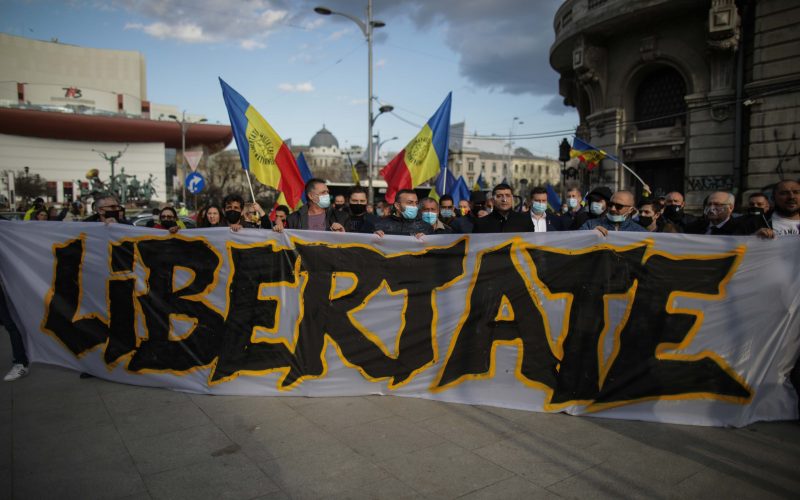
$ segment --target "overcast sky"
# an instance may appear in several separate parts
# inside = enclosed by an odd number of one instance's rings
[[[68,2],[4,0],[0,3],[0,30],[10,34],[97,48],[135,50],[145,54],[149,100],[174,105],[190,113],[203,114],[212,122],[228,123],[217,79],[219,75],[254,105],[280,135],[304,145],[323,124],[337,137],[341,146],[367,144],[367,45],[359,28],[345,17],[316,15],[312,8],[320,4],[364,19],[367,0],[125,0],[110,1],[74,0]],[[384,138],[399,137],[384,148],[401,150],[436,109],[449,91],[453,91],[452,122],[466,121],[470,133],[508,135],[512,128],[515,135],[575,129],[578,114],[562,105],[557,93],[559,75],[549,67],[548,54],[553,38],[552,19],[560,0],[374,0],[375,18],[386,22],[386,27],[376,30],[374,49],[374,94],[383,102],[395,105],[395,115],[380,116],[374,129]],[[557,157],[558,137],[538,140],[515,139],[515,145]]]

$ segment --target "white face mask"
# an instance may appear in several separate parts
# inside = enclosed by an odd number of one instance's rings
[[[569,208],[575,208],[577,207],[579,203],[577,198],[568,198],[567,201]]]
[[[599,202],[591,202],[590,207],[590,212],[595,215],[599,215],[603,213],[605,209],[604,204]]]
[[[319,195],[317,204],[321,207],[320,208],[326,209],[326,208],[330,207],[331,203],[331,199],[330,194],[321,194],[323,195]]]

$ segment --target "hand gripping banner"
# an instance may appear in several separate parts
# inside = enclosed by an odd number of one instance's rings
[[[800,239],[790,237],[765,242],[756,238],[620,233],[604,238],[595,231],[508,235],[444,235],[415,238],[295,231],[280,234],[256,229],[233,233],[224,228],[182,231],[172,236],[158,230],[111,224],[0,221],[0,278],[32,361],[64,366],[118,382],[213,394],[293,396],[394,395],[531,410],[702,425],[742,426],[754,421],[797,418],[797,396],[788,379],[800,347]]]

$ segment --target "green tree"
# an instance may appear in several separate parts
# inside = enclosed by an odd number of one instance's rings
[[[21,171],[17,171],[15,179],[15,189],[16,195],[22,197],[26,206],[28,206],[30,199],[40,196],[45,195],[47,190],[47,181],[38,174],[32,174]]]

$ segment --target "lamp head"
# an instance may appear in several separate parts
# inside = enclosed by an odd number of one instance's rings
[[[381,113],[385,113],[392,112],[394,108],[392,107],[394,106],[390,105],[386,104],[387,105],[383,105],[379,108],[379,112]]]
[[[312,10],[317,13],[321,15],[330,15],[332,14],[332,10],[328,8],[319,6],[320,7],[316,7]]]
[[[174,120],[178,120],[177,116],[172,114],[167,116],[169,117],[169,118]]]
[[[382,21],[377,20],[373,20],[370,25],[374,28],[381,28],[386,26],[386,23]]]

